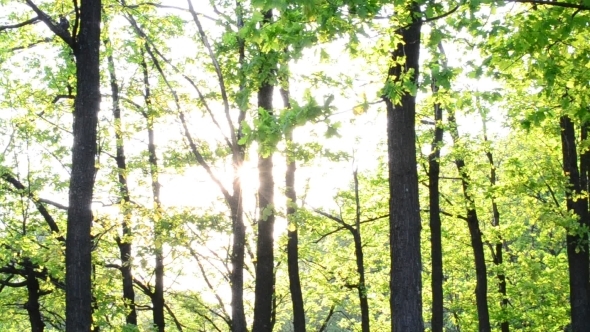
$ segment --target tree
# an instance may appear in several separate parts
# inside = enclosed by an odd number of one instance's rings
[[[413,1],[403,12],[408,18],[409,25],[396,30],[397,43],[392,53],[393,66],[389,68],[387,80],[383,98],[387,106],[387,128],[390,199],[390,248],[391,264],[390,287],[391,296],[390,301],[392,322],[391,331],[418,331],[423,329],[421,294],[422,285],[421,281],[420,220],[418,194],[418,183],[416,166],[415,123],[416,104],[415,99],[415,88],[419,72],[420,43],[422,20],[420,16],[420,5]],[[399,61],[403,57],[405,62]]]
[[[82,1],[79,9],[75,8],[75,18],[71,33],[68,27],[57,23],[48,15],[36,6],[32,1],[28,0],[27,3],[45,25],[71,48],[76,60],[76,89],[75,108],[73,114],[73,126],[72,167],[70,181],[69,202],[66,243],[66,330],[90,331],[92,323],[92,293],[91,276],[92,272],[91,257],[92,242],[91,238],[92,216],[91,206],[95,175],[95,159],[97,151],[97,127],[100,98],[99,57],[100,39],[101,1]]]
[[[253,331],[272,331],[274,323],[272,318],[273,314],[274,280],[274,227],[275,221],[273,159],[274,143],[260,142],[258,165],[259,180],[258,199],[259,218],[257,224],[258,230],[256,252],[256,269],[254,314]],[[272,54],[261,54],[261,64],[259,68],[261,73],[257,97],[259,110],[259,121],[263,123],[268,122],[270,118],[274,118],[273,109],[274,76],[276,71],[276,64]],[[262,29],[272,23],[273,15],[272,10],[267,10],[263,15],[263,19],[260,24]]]

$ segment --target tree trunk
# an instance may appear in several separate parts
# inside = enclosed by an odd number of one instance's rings
[[[475,203],[469,191],[470,179],[465,169],[465,163],[462,158],[456,157],[455,162],[458,172],[461,177],[463,195],[467,203],[467,216],[466,221],[467,221],[474,258],[476,274],[476,287],[475,291],[478,316],[479,332],[490,332],[491,330],[488,305],[487,300],[487,272],[484,248],[482,237],[479,225],[480,224],[475,206]],[[449,115],[450,132],[454,144],[457,144],[459,137],[455,117],[453,111]]]
[[[272,332],[272,319],[274,288],[274,224],[275,220],[274,203],[274,187],[273,170],[272,151],[267,155],[259,154],[258,166],[259,178],[258,203],[260,216],[258,223],[257,256],[255,288],[254,318],[253,331],[260,332]],[[263,77],[261,85],[258,92],[258,106],[268,112],[272,115],[273,105],[272,106],[274,86],[270,82],[270,77]],[[268,11],[264,14],[265,22],[270,22],[272,15],[272,11]]]
[[[148,158],[152,183],[153,205],[153,218],[154,240],[155,262],[155,287],[152,299],[152,304],[153,322],[159,332],[165,332],[164,299],[164,265],[163,250],[161,238],[161,209],[160,194],[159,169],[156,151],[154,128],[154,116],[151,109],[151,92],[149,82],[149,77],[146,63],[143,59],[141,64],[144,77],[144,98],[147,109],[144,114],[147,120],[148,142]]]
[[[285,134],[286,145],[288,146],[286,160],[287,168],[285,176],[287,214],[288,228],[287,257],[289,284],[293,310],[293,318],[294,332],[306,332],[306,327],[304,305],[301,287],[298,262],[299,258],[298,245],[298,227],[296,219],[293,218],[296,212],[297,205],[297,198],[295,188],[296,160],[288,148],[292,145],[293,135],[293,130],[289,128]],[[291,108],[289,93],[289,89],[280,89],[284,105],[287,109]],[[288,87],[288,79],[286,83]]]
[[[243,219],[243,207],[242,200],[241,185],[237,171],[241,165],[240,166],[234,165],[236,176],[233,183],[233,187],[234,193],[232,199],[229,203],[232,216],[232,230],[233,234],[231,259],[232,267],[231,276],[230,274],[232,297],[231,301],[232,311],[232,332],[246,332],[247,328],[244,310],[243,297],[243,277],[244,265],[245,243],[245,227]]]
[[[353,174],[354,180],[355,202],[355,208],[356,212],[355,219],[355,226],[347,229],[352,233],[355,246],[355,253],[358,277],[359,278],[357,290],[358,291],[359,303],[361,311],[361,328],[362,332],[370,332],[370,324],[369,307],[367,295],[367,289],[365,277],[364,260],[364,255],[362,247],[361,228],[360,226],[361,222],[361,210],[359,192],[358,172],[355,170]]]
[[[357,228],[353,234],[355,246],[355,254],[357,267],[357,271],[359,279],[359,283],[357,288],[361,313],[361,328],[362,332],[370,332],[370,325],[369,306],[367,296],[367,291],[365,278],[364,263],[364,257],[362,249],[362,242],[360,232]]]
[[[248,332],[247,325],[245,316],[243,298],[243,280],[245,245],[245,227],[243,219],[243,201],[241,183],[239,172],[242,166],[245,154],[244,150],[244,146],[237,143],[242,138],[241,124],[246,115],[247,107],[244,103],[238,105],[240,109],[238,119],[238,128],[236,134],[237,139],[232,142],[232,160],[234,173],[234,177],[232,185],[233,192],[228,204],[230,206],[232,223],[232,246],[231,257],[232,269],[230,277],[231,287],[231,305],[232,309],[231,332]],[[237,36],[238,48],[239,77],[239,92],[243,94],[246,90],[246,84],[244,72],[245,56],[245,43],[243,38]],[[237,28],[240,29],[244,26],[242,0],[236,1],[236,20]]]
[[[45,327],[42,316],[40,306],[39,300],[40,296],[39,292],[40,290],[40,286],[35,274],[35,267],[29,259],[25,259],[24,265],[26,274],[26,284],[28,296],[25,306],[29,317],[29,321],[31,325],[31,332],[43,332]]]
[[[415,128],[415,96],[406,91],[399,102],[392,100],[390,95],[383,96],[387,106],[388,157],[390,198],[389,206],[390,212],[390,253],[391,261],[390,284],[390,303],[392,322],[391,331],[422,331],[424,327],[422,316],[422,298],[420,236],[421,226],[418,195],[418,183],[416,163]],[[422,24],[419,5],[413,1],[411,6],[412,18],[411,24],[397,31],[403,42],[398,43],[392,55],[392,59],[396,64],[389,69],[389,84],[400,81],[403,74],[412,71],[412,82],[416,85],[419,69],[420,34]],[[405,58],[405,64],[401,65],[397,62]]]
[[[567,241],[567,250],[569,267],[570,289],[571,321],[571,328],[573,332],[585,332],[590,331],[590,301],[589,296],[590,288],[589,282],[590,278],[589,269],[588,237],[585,232],[582,236],[576,226],[573,230],[568,230]],[[575,197],[583,194],[580,173],[578,167],[577,149],[575,139],[575,133],[574,124],[568,116],[561,116],[560,121],[563,161],[564,172],[569,179],[569,187],[566,191],[566,195],[567,199],[566,203],[568,211],[572,211],[578,218],[578,223],[580,227],[588,227],[588,201],[585,199],[575,199]],[[586,170],[587,166],[583,161],[582,170]],[[583,155],[582,161],[586,159]]]
[[[432,332],[442,332],[444,327],[443,306],[443,283],[444,279],[443,272],[442,247],[442,233],[441,229],[439,177],[440,177],[440,149],[443,142],[442,111],[441,105],[438,103],[434,105],[434,119],[435,123],[434,136],[432,144],[431,153],[428,158],[429,166],[428,176],[429,182],[429,203],[430,207],[429,212],[431,236],[431,252],[432,268],[431,277],[432,299],[432,313],[431,326]],[[433,76],[432,90],[434,94],[438,92],[438,87]]]
[[[501,304],[502,312],[508,310],[508,305],[509,303],[507,295],[506,278],[503,272],[498,272],[496,276],[498,280],[498,289],[502,297]],[[493,261],[495,265],[501,269],[503,268],[503,256],[504,242],[500,236],[495,245],[495,250],[493,250]],[[487,150],[486,155],[490,164],[490,183],[492,187],[496,186],[497,179],[496,172],[496,167],[494,161],[493,154]],[[492,207],[493,219],[492,226],[498,228],[500,225],[500,215],[497,204],[494,197],[492,197]],[[506,320],[501,321],[501,332],[509,332],[510,330],[509,322]],[[484,135],[484,139],[487,143],[487,135]]]
[[[130,198],[126,175],[127,171],[126,164],[126,159],[124,147],[124,138],[122,134],[122,126],[121,111],[119,101],[119,88],[116,76],[114,61],[112,55],[107,56],[112,98],[113,114],[115,125],[116,154],[115,158],[118,170],[118,175],[119,193],[121,200],[121,205],[123,212],[123,220],[121,224],[122,234],[122,238],[117,235],[116,240],[120,252],[122,281],[123,285],[123,298],[127,309],[126,322],[129,325],[137,325],[137,315],[135,303],[135,294],[133,286],[133,277],[131,263],[132,246],[130,241],[132,234],[129,224],[131,217],[131,212],[128,206],[130,202]],[[105,40],[105,47],[111,47],[110,42]]]
[[[82,332],[91,330],[92,320],[91,250],[92,246],[91,236],[92,216],[91,206],[95,176],[95,158],[97,151],[97,130],[98,114],[100,106],[100,83],[99,60],[100,38],[101,4],[100,0],[91,1],[85,0],[80,3],[80,31],[75,42],[74,51],[76,62],[77,89],[73,119],[73,133],[72,164],[69,191],[69,206],[67,220],[66,259],[66,327],[68,331]]]

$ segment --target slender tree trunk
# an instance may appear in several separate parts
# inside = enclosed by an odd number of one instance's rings
[[[337,307],[333,304],[330,308],[329,312],[326,318],[318,330],[318,332],[323,332],[327,330],[328,326],[329,323],[335,311],[335,307]]]
[[[490,332],[491,329],[487,299],[487,269],[485,259],[484,245],[482,240],[482,236],[479,225],[480,225],[474,201],[469,191],[470,179],[465,169],[465,163],[462,158],[458,157],[454,160],[461,179],[463,195],[467,203],[467,221],[474,258],[476,274],[476,289],[475,291],[478,316],[479,332]],[[453,112],[449,113],[450,132],[454,144],[457,144],[459,137],[455,117]]]
[[[391,330],[396,332],[409,331],[422,331],[424,327],[422,316],[422,297],[420,237],[421,226],[418,195],[418,182],[416,164],[415,127],[415,96],[405,91],[399,102],[392,100],[388,94],[383,97],[387,107],[387,128],[390,200],[389,204],[390,216],[390,253],[391,261],[390,284],[390,304],[392,321]],[[419,69],[420,34],[422,24],[419,5],[414,1],[411,6],[412,18],[410,25],[397,31],[403,41],[398,43],[392,53],[392,60],[396,64],[389,69],[388,85],[400,80],[403,74],[412,71],[412,80],[416,85]],[[399,65],[400,59],[405,59],[405,64]]]
[[[232,268],[230,279],[232,296],[231,297],[232,315],[231,332],[248,332],[244,309],[243,296],[243,279],[245,248],[245,227],[243,219],[243,203],[241,183],[239,172],[242,166],[245,154],[243,146],[237,143],[242,137],[241,123],[245,118],[247,107],[245,103],[239,105],[238,129],[236,133],[237,139],[232,142],[232,159],[234,171],[234,177],[232,186],[233,192],[231,199],[228,203],[232,216],[232,235],[233,233],[231,258]],[[246,84],[244,72],[245,54],[245,44],[244,39],[237,36],[238,48],[239,78],[239,92],[243,94],[246,90]],[[244,26],[242,0],[236,0],[236,20],[237,28],[240,29]]]
[[[590,280],[589,268],[588,237],[586,233],[580,235],[577,230],[569,230],[567,237],[567,248],[569,268],[570,286],[571,326],[573,332],[585,332],[590,331],[590,300],[589,296],[590,288],[589,280]],[[575,199],[576,196],[584,194],[582,191],[580,172],[578,168],[578,161],[574,124],[568,116],[561,116],[560,121],[563,161],[564,172],[569,179],[569,187],[566,192],[567,199],[566,203],[568,211],[574,212],[579,219],[578,223],[580,227],[588,227],[588,201],[585,199]],[[586,170],[588,166],[583,164],[581,169]],[[582,156],[581,160],[587,159]]]
[[[304,304],[301,287],[300,274],[299,276],[298,227],[297,222],[294,216],[296,212],[297,205],[297,198],[295,188],[296,162],[294,157],[289,149],[292,145],[293,139],[293,130],[289,128],[285,134],[286,145],[288,150],[286,160],[287,168],[285,176],[287,215],[288,227],[287,258],[289,282],[289,286],[292,303],[294,332],[306,332]],[[284,105],[287,109],[291,108],[289,93],[289,88],[281,88],[280,91]],[[288,78],[285,83],[288,85]]]
[[[99,63],[101,4],[100,0],[91,1],[85,0],[80,3],[80,30],[73,49],[76,60],[77,89],[73,119],[73,133],[72,164],[69,191],[69,206],[67,220],[66,257],[66,327],[68,331],[84,332],[91,330],[92,318],[91,249],[92,245],[91,237],[92,215],[91,206],[95,176],[95,158],[97,151],[97,132],[98,114],[100,107],[100,80]]]
[[[357,229],[353,232],[353,236],[355,247],[355,253],[357,269],[357,272],[359,279],[357,288],[360,308],[361,310],[361,330],[364,332],[370,332],[370,324],[369,307],[367,295],[367,290],[365,277],[364,264],[364,257],[362,249],[362,242],[360,233]]]
[[[429,180],[429,201],[430,209],[429,213],[431,236],[431,250],[432,268],[431,277],[432,299],[432,313],[431,326],[432,332],[442,332],[444,327],[443,306],[443,284],[444,280],[443,271],[442,248],[442,233],[441,229],[439,177],[440,177],[440,149],[443,142],[443,136],[444,130],[442,126],[442,109],[440,103],[434,104],[434,117],[435,123],[434,136],[432,144],[431,153],[428,158],[429,166],[428,178]],[[432,90],[435,95],[438,91],[438,87],[433,76]]]
[[[35,267],[29,259],[26,259],[23,265],[24,265],[26,274],[26,284],[28,296],[25,308],[27,311],[31,328],[31,332],[43,332],[45,327],[41,313],[39,300],[40,296],[39,292],[40,290],[40,286],[35,274]]]
[[[130,198],[126,175],[127,172],[124,145],[124,138],[122,132],[122,126],[121,111],[119,101],[119,88],[116,76],[114,61],[112,55],[107,56],[112,98],[113,114],[115,125],[116,154],[115,158],[118,170],[118,174],[119,194],[121,198],[121,204],[123,212],[123,220],[121,224],[122,234],[122,238],[117,235],[116,240],[120,252],[122,281],[123,285],[123,298],[127,309],[126,322],[129,325],[137,325],[137,315],[135,303],[135,294],[133,286],[133,277],[131,263],[132,246],[131,241],[132,234],[129,223],[131,218],[131,212],[128,206],[130,202]],[[105,47],[111,47],[110,42],[105,39]]]
[[[498,272],[496,276],[498,280],[498,289],[502,297],[501,304],[500,302],[503,311],[508,310],[508,303],[506,278],[503,272]],[[495,245],[495,250],[493,250],[493,261],[495,265],[501,269],[503,268],[503,258],[504,242],[500,236]],[[497,182],[496,167],[491,151],[486,151],[486,155],[490,164],[490,183],[492,187],[495,187]],[[494,197],[492,197],[492,207],[493,219],[492,226],[499,229],[500,223],[500,215],[498,207]],[[509,332],[510,330],[509,322],[506,320],[501,321],[501,332]],[[487,135],[484,135],[484,139],[487,143]]]
[[[243,299],[243,276],[244,266],[245,244],[245,227],[243,219],[243,213],[241,185],[238,173],[242,161],[234,156],[234,167],[236,174],[233,184],[234,193],[232,199],[229,203],[232,216],[232,230],[233,234],[231,259],[232,269],[230,277],[231,283],[232,297],[231,301],[232,307],[232,332],[244,332],[248,331],[245,317]]]
[[[272,318],[274,290],[274,224],[275,220],[274,203],[274,186],[272,152],[271,150],[268,155],[264,155],[264,151],[259,153],[258,167],[259,177],[258,202],[260,216],[258,222],[257,256],[255,290],[254,317],[253,331],[260,332],[272,332]],[[262,82],[258,92],[258,106],[266,111],[272,116],[273,106],[273,95],[274,87],[271,82],[270,77],[262,77]],[[272,18],[272,11],[270,10],[264,14],[264,19],[265,23],[269,23]]]
[[[354,228],[352,227],[348,228],[351,232],[353,236],[355,247],[355,253],[357,268],[357,272],[359,280],[357,290],[358,291],[359,303],[361,311],[361,326],[362,332],[370,332],[370,322],[369,307],[367,295],[367,289],[365,277],[364,260],[364,255],[362,247],[361,228],[360,229],[361,219],[361,210],[359,192],[359,184],[357,171],[355,170],[353,174],[354,180],[355,202],[356,207],[355,224]]]
[[[155,287],[152,299],[152,304],[153,322],[159,332],[165,332],[165,318],[164,313],[165,309],[164,300],[164,263],[163,250],[161,237],[161,210],[160,193],[159,172],[155,140],[154,127],[154,118],[151,107],[151,92],[149,82],[149,78],[146,61],[142,60],[141,66],[142,66],[145,90],[144,95],[147,110],[144,114],[147,120],[148,142],[148,158],[152,183],[153,205],[154,248],[155,254]]]

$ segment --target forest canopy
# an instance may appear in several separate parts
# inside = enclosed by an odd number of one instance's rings
[[[590,331],[590,260],[588,239],[590,223],[590,2],[583,0],[450,0],[159,0],[0,0],[0,331],[229,331],[233,332],[310,331],[503,331]]]

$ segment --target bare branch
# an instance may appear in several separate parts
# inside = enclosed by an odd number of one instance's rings
[[[524,3],[528,3],[538,5],[544,5],[558,7],[567,8],[571,8],[581,10],[590,10],[590,6],[585,5],[577,3],[571,3],[561,2],[549,0],[507,0],[507,2]]]
[[[39,16],[38,16],[31,19],[18,23],[10,25],[8,25],[0,26],[0,32],[5,30],[14,29],[29,25],[35,24],[39,22],[40,22],[40,20]]]
[[[183,330],[183,326],[179,321],[176,316],[171,309],[167,303],[164,303],[164,307],[165,307],[168,313],[172,318],[175,324],[178,331],[182,332]]]
[[[230,114],[230,107],[225,85],[225,81],[219,63],[216,58],[214,52],[203,29],[197,14],[194,9],[191,0],[187,0],[189,8],[189,10],[198,29],[200,38],[208,52],[215,69],[218,79],[221,94],[224,106],[226,118],[229,125],[232,144],[232,151],[235,155],[238,153],[237,140],[235,130]]]
[[[65,94],[60,94],[55,96],[51,103],[54,104],[58,102],[59,100],[64,99],[70,99],[74,100],[76,96],[75,95]]]
[[[335,304],[333,304],[330,309],[328,314],[322,325],[318,331],[318,332],[322,332],[326,331],[328,323],[333,315],[335,310]]]
[[[173,96],[177,110],[187,139],[192,152],[200,165],[206,170],[212,181],[214,181],[221,191],[228,204],[233,199],[229,192],[214,173],[199,151],[188,128],[184,113],[181,108],[178,96],[176,92],[171,85],[151,47],[147,43],[146,50],[153,62],[158,72],[164,81]],[[140,28],[136,21],[132,16],[126,15],[127,19],[134,29],[137,34],[148,42],[149,40],[144,32]]]
[[[33,194],[29,192],[25,192],[26,188],[20,181],[9,173],[5,171],[0,177],[4,180],[9,183],[18,190],[22,191],[35,205],[40,214],[41,214],[49,227],[52,233],[57,234],[57,239],[62,242],[65,242],[65,239],[60,233],[59,227],[51,215],[39,199],[35,198]]]
[[[74,50],[76,46],[74,40],[72,36],[68,30],[64,30],[59,24],[55,23],[53,19],[47,14],[36,6],[31,0],[25,0],[28,6],[32,8],[38,16],[38,19],[45,23],[52,32],[59,37],[68,45]]]
[[[59,209],[67,211],[68,210],[68,206],[52,201],[48,199],[43,198],[39,198],[38,201],[45,204],[51,205]]]
[[[448,16],[449,16],[458,10],[461,4],[457,4],[456,6],[447,12],[440,15],[429,18],[426,18],[421,22],[425,23],[430,22],[447,17]]]
[[[157,8],[168,9],[172,9],[181,11],[185,12],[189,12],[190,11],[186,8],[175,6],[167,5],[163,5],[158,3],[150,2],[142,2],[144,3],[140,3],[133,5],[124,5],[125,8],[134,9],[138,8],[142,6],[151,6]],[[217,22],[218,20],[217,18],[201,13],[196,13],[199,15],[212,21]]]

